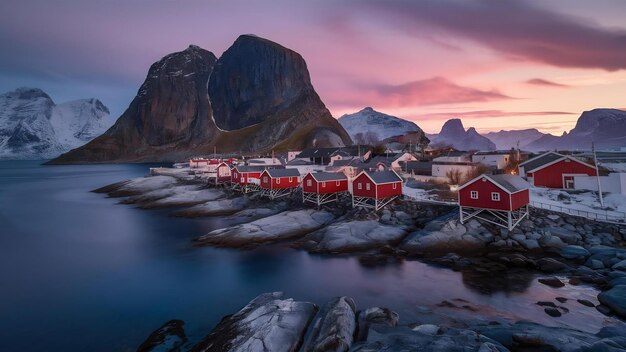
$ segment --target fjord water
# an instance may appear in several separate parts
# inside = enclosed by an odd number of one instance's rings
[[[390,307],[400,313],[401,323],[408,323],[424,307],[434,308],[441,300],[464,299],[483,308],[484,313],[515,320],[526,319],[549,325],[571,326],[595,332],[605,323],[604,317],[594,309],[581,307],[557,319],[549,317],[534,303],[539,300],[553,300],[557,296],[595,300],[596,291],[585,286],[554,289],[538,284],[532,275],[518,275],[507,278],[498,278],[474,272],[460,273],[410,260],[400,264],[371,268],[361,265],[357,259],[345,257],[335,258],[316,256],[282,246],[268,246],[249,251],[192,247],[192,239],[224,224],[224,218],[186,219],[168,217],[168,210],[141,210],[89,191],[122,180],[146,175],[149,165],[112,165],[40,166],[37,161],[0,162],[0,351],[132,351],[155,329],[168,320],[175,318],[185,320],[188,334],[194,340],[207,333],[223,316],[234,312],[261,292],[284,291],[287,296],[322,304],[336,295],[349,295],[355,298],[359,308],[376,305]]]

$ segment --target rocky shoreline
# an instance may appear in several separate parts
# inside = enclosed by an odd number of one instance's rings
[[[351,208],[348,197],[319,209],[302,204],[299,194],[273,201],[261,199],[254,195],[242,196],[227,189],[210,188],[186,177],[155,176],[127,181],[104,187],[96,191],[114,197],[121,197],[124,204],[135,204],[142,208],[171,207],[173,216],[225,216],[239,224],[226,228],[214,230],[196,239],[194,245],[207,245],[237,248],[250,248],[266,244],[276,244],[295,248],[318,254],[358,256],[363,265],[379,265],[406,260],[419,260],[461,271],[468,271],[473,275],[499,275],[506,278],[519,271],[545,274],[538,282],[554,287],[584,284],[592,285],[601,291],[598,297],[599,305],[589,301],[579,303],[581,307],[593,306],[604,315],[626,318],[626,226],[597,222],[544,210],[532,209],[530,218],[523,221],[512,231],[471,220],[463,225],[458,222],[458,211],[454,207],[397,200],[378,213]],[[545,313],[557,319],[568,311],[558,302],[543,302]],[[364,347],[358,350],[370,351]]]
[[[626,348],[626,324],[622,323],[603,328],[595,334],[562,327],[549,327],[529,322],[506,323],[490,319],[477,313],[474,319],[457,319],[451,315],[422,309],[416,320],[401,324],[399,314],[385,307],[370,307],[359,310],[355,301],[349,297],[337,297],[327,302],[321,310],[313,303],[286,298],[279,292],[261,294],[236,313],[225,317],[200,341],[194,344],[186,341],[181,321],[172,320],[151,334],[142,344],[138,351],[183,351],[200,352],[223,351],[299,351],[312,352],[333,351],[337,352],[354,351],[476,351],[480,352],[531,351],[620,351]],[[466,309],[478,310],[465,301],[459,299],[454,302],[444,301],[439,305],[457,309],[457,304]]]

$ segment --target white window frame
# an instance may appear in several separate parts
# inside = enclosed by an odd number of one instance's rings
[[[360,190],[362,190],[362,183],[359,182],[357,185],[357,188]]]
[[[245,178],[243,176],[240,178],[240,182],[243,183],[245,182]]]
[[[370,183],[366,183],[366,190],[369,190],[367,191],[371,190],[371,188]]]
[[[280,184],[280,178],[277,178],[276,180],[276,184]]]
[[[336,186],[340,186],[340,181],[336,181]]]
[[[310,187],[312,186],[312,181],[313,180],[309,179],[307,181],[307,186]]]
[[[475,200],[478,199],[479,195],[478,196],[478,191],[471,191],[470,194],[470,198]]]
[[[393,183],[393,189],[397,189],[397,183]]]
[[[266,183],[268,182],[268,177],[266,176],[263,177],[263,182]]]
[[[293,182],[293,177],[289,177],[289,181],[290,183]]]
[[[322,188],[325,188],[326,186],[326,182],[325,181],[321,183]]]
[[[501,200],[500,193],[498,192],[491,192],[491,200],[494,201],[499,201]]]

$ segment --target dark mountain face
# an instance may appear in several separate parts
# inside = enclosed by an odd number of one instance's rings
[[[306,63],[299,54],[268,40],[244,34],[218,59],[209,51],[193,46],[181,52],[170,54],[151,66],[147,78],[129,107],[110,130],[91,142],[56,159],[52,163],[122,161],[173,161],[212,151],[214,146],[220,152],[266,152],[270,150],[298,149],[310,146],[338,146],[351,143],[350,137],[329,112],[311,85]]]

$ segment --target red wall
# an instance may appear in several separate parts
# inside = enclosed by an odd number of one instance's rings
[[[512,204],[511,210],[515,210],[520,208],[530,203],[529,190],[527,189],[512,194],[511,197],[511,206]]]
[[[510,201],[509,194],[491,182],[490,180],[483,181],[479,179],[471,184],[463,188],[459,192],[459,201],[461,206],[474,207],[487,209],[504,210],[509,210],[510,206]],[[500,201],[491,201],[491,192],[496,192],[500,194]],[[478,199],[471,199],[471,191],[478,191]]]
[[[311,174],[307,174],[303,179],[302,184],[303,192],[314,193],[318,192],[317,191],[317,185],[316,181]],[[307,186],[307,180],[311,180],[311,186]]]
[[[563,179],[563,174],[585,174],[589,176],[596,176],[596,169],[574,161],[569,161],[563,160],[559,162],[539,170],[533,173],[533,182],[535,186],[551,188],[564,188]]]
[[[318,182],[315,179],[311,174],[307,174],[303,180],[302,185],[303,191],[305,192],[321,194],[327,194],[341,192],[348,192],[348,180],[338,180]],[[307,186],[307,181],[311,179],[311,186]],[[325,188],[323,185],[325,182]]]
[[[271,178],[268,173],[264,172],[260,177],[261,182],[260,183],[262,188],[271,189],[278,189],[293,188],[299,185],[298,177],[296,176],[277,178]],[[291,182],[288,181],[291,177]],[[264,180],[267,179],[267,182]],[[278,183],[278,179],[280,182]]]
[[[252,179],[254,178],[258,179],[260,175],[260,172],[256,172],[240,173],[234,169],[231,176],[231,180],[233,183],[237,183],[241,185],[244,185],[249,183],[251,178]],[[244,182],[241,182],[241,177],[243,176],[244,178]]]
[[[382,184],[378,185],[378,191],[376,191],[376,186],[366,174],[362,174],[353,181],[353,192],[354,196],[376,198],[385,198],[394,196],[398,196],[402,195],[402,182],[398,182]],[[362,183],[363,185],[361,190],[358,189],[358,183]],[[366,184],[370,184],[370,189],[368,192]],[[394,190],[394,183],[396,188]]]

